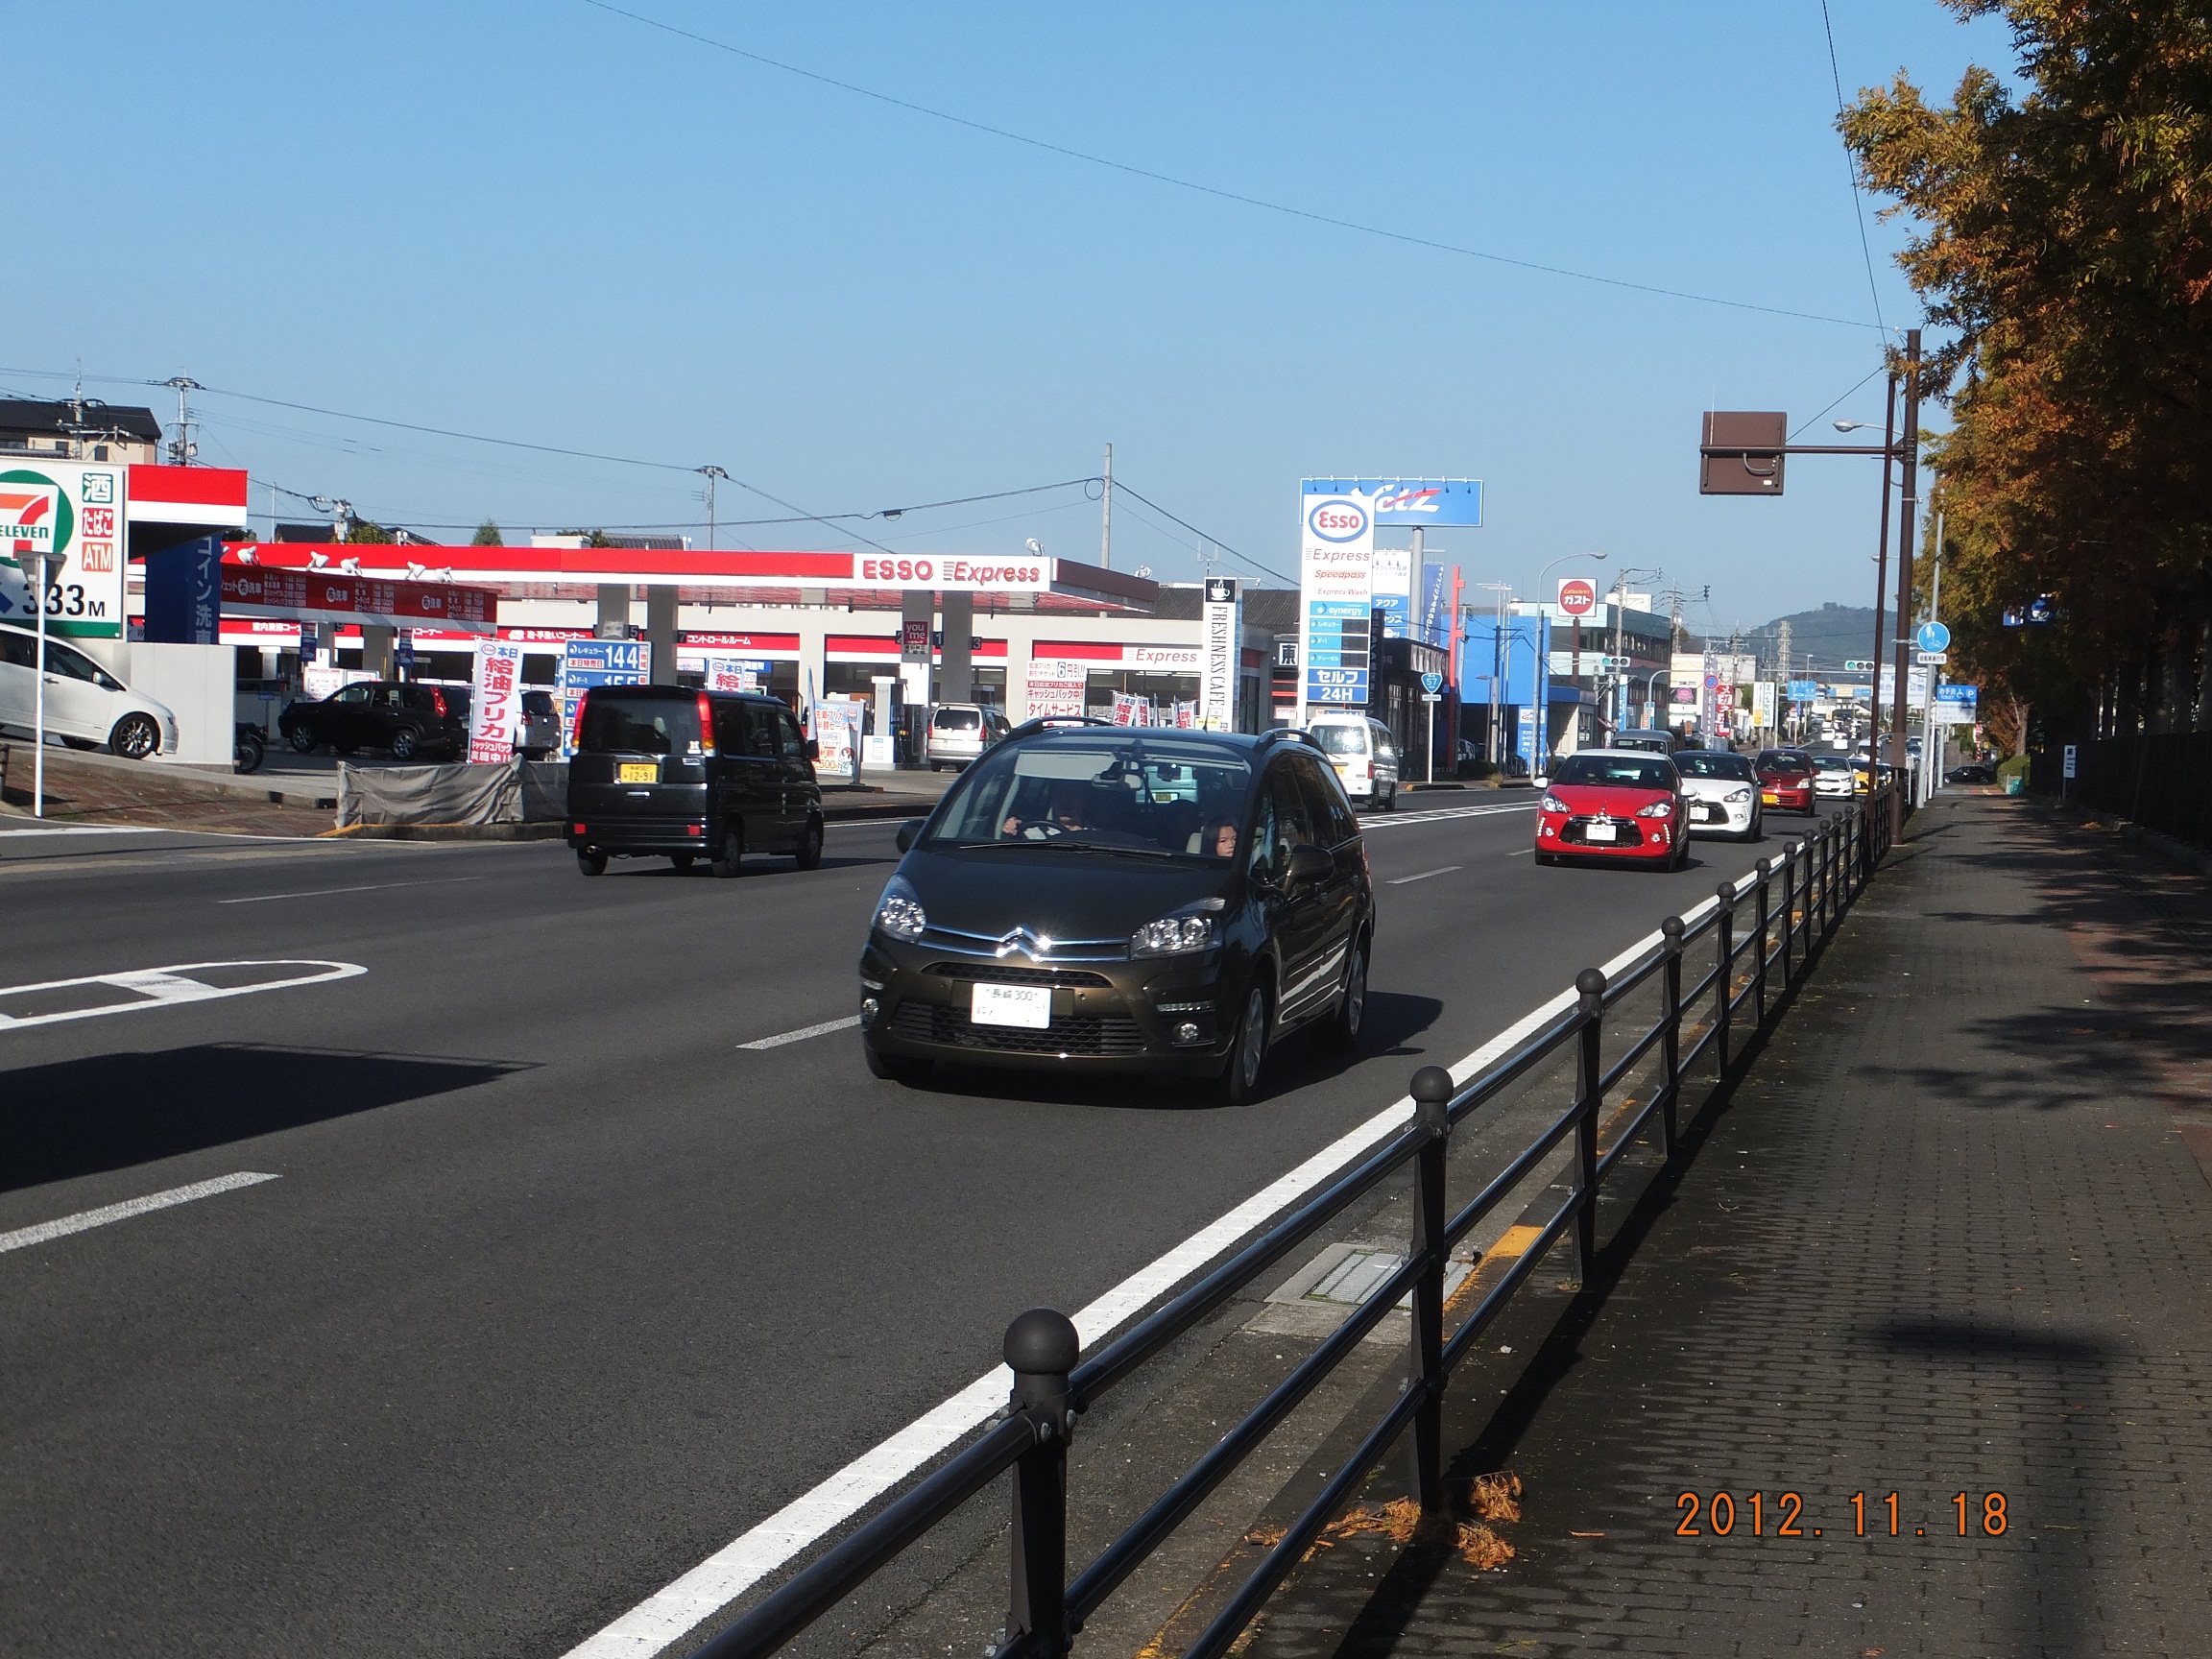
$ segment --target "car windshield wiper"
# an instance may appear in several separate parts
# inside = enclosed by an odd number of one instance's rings
[[[1151,847],[1104,843],[1065,835],[1033,839],[1016,837],[984,841],[955,843],[957,850],[1018,848],[1033,850],[1050,848],[1071,851],[1092,851],[1157,858],[1171,858],[1185,855]]]

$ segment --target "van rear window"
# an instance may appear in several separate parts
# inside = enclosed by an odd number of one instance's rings
[[[593,697],[587,701],[578,735],[578,750],[589,753],[632,753],[655,755],[681,755],[696,752],[701,740],[697,698],[607,699]]]
[[[1310,730],[1323,751],[1331,756],[1343,757],[1365,756],[1368,752],[1366,728],[1362,725],[1329,723],[1316,723]]]
[[[976,731],[981,723],[979,713],[974,709],[940,709],[933,717],[937,730],[953,731]]]

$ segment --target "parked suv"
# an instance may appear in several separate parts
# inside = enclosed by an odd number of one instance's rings
[[[802,870],[819,865],[825,841],[821,791],[814,775],[815,743],[803,737],[789,709],[773,697],[657,685],[598,687],[586,692],[577,709],[576,750],[569,764],[566,838],[585,876],[600,876],[612,856],[668,856],[681,872],[705,855],[716,877],[733,877],[745,853],[791,854]]]
[[[93,750],[104,742],[119,757],[141,759],[177,747],[179,736],[175,716],[166,706],[132,690],[85,654],[50,636],[45,644],[44,705],[46,730],[71,747]],[[35,726],[39,686],[36,633],[13,624],[0,625],[0,725],[30,735]]]
[[[343,757],[366,748],[388,750],[395,760],[405,762],[426,753],[455,759],[467,754],[469,697],[461,688],[381,680],[353,682],[320,701],[292,703],[278,716],[279,731],[294,750],[304,755],[325,745]]]
[[[1315,1025],[1348,1047],[1359,1039],[1376,907],[1360,827],[1326,757],[1307,733],[1284,731],[1255,736],[1118,727],[1090,720],[1024,725],[969,768],[928,818],[901,828],[902,863],[882,893],[858,966],[864,1056],[874,1075],[917,1082],[934,1062],[1212,1078],[1231,1104],[1252,1098],[1270,1049],[1293,1029]]]
[[[926,744],[926,757],[932,771],[941,771],[946,765],[964,766],[976,760],[984,751],[1004,737],[1010,727],[1004,715],[993,709],[974,704],[950,704],[937,707],[932,712]]]
[[[1317,714],[1309,721],[1309,730],[1331,761],[1347,795],[1355,805],[1386,811],[1393,808],[1400,781],[1400,751],[1388,726],[1364,714]]]

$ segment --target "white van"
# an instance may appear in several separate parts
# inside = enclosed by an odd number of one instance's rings
[[[166,706],[131,690],[84,653],[51,636],[46,639],[45,729],[73,748],[93,749],[105,744],[117,756],[139,760],[178,746],[176,717]],[[35,731],[38,679],[36,668],[37,638],[34,631],[13,623],[0,623],[0,725],[27,737]]]
[[[1400,753],[1390,730],[1381,722],[1359,713],[1312,715],[1308,728],[1331,760],[1354,806],[1385,811],[1393,808],[1400,781]]]

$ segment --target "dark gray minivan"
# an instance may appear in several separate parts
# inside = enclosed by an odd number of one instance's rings
[[[603,875],[610,856],[667,856],[680,871],[705,856],[716,877],[733,877],[746,852],[791,854],[802,870],[815,868],[825,842],[821,791],[812,767],[815,750],[785,705],[771,697],[657,685],[594,687],[580,702],[568,783],[566,835],[585,876]]]

